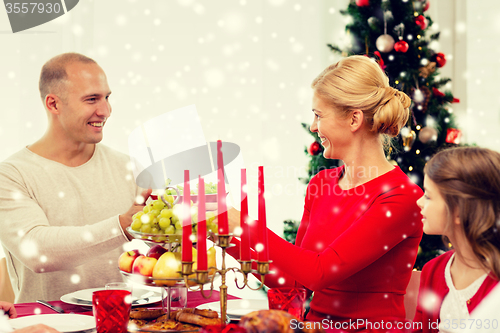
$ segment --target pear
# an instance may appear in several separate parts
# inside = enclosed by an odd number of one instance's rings
[[[181,271],[181,265],[180,260],[177,259],[175,254],[171,252],[166,252],[160,256],[153,270],[152,276],[156,285],[161,286],[172,286],[176,284],[176,280],[155,280],[158,279],[177,279],[181,278],[180,269]]]

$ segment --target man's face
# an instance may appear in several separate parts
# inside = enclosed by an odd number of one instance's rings
[[[64,136],[72,143],[77,143],[94,144],[100,142],[103,137],[103,128],[107,119],[111,113],[111,107],[108,100],[111,93],[104,71],[96,64],[75,62],[66,66],[66,71],[68,75],[68,80],[61,84],[60,95],[61,101],[59,105],[59,114],[57,119]]]

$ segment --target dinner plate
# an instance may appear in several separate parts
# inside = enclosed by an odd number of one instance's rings
[[[269,308],[267,299],[240,299],[236,300],[227,300],[227,315],[234,318],[239,318],[251,312],[261,310],[268,310]],[[199,306],[196,308],[203,309],[208,309],[220,312],[220,302],[211,302]]]
[[[106,290],[103,288],[94,288],[88,289],[81,290],[61,296],[60,300],[68,304],[86,306],[92,306],[92,292],[100,290]],[[132,302],[132,306],[135,306],[153,304],[159,302],[162,300],[160,293],[155,292],[142,289],[134,289],[132,294],[133,298]]]
[[[64,333],[79,332],[94,329],[96,324],[93,316],[74,314],[42,314],[40,315],[35,315],[16,318],[8,321],[11,326],[15,329],[19,329],[38,324],[44,324]]]

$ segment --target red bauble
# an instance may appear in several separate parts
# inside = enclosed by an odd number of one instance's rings
[[[360,7],[364,7],[369,6],[369,0],[356,0],[356,5]]]
[[[428,25],[428,21],[427,20],[423,15],[420,15],[416,17],[415,20],[416,26],[417,24],[420,28],[422,30],[426,29]]]
[[[430,0],[427,0],[424,6],[423,11],[427,11],[429,9],[430,5]]]
[[[452,128],[448,128],[447,130],[446,141],[447,143],[458,144],[460,143],[460,141],[462,133],[460,130]]]
[[[318,142],[314,141],[309,147],[308,150],[309,154],[314,156],[318,154],[321,150],[321,146]]]
[[[431,60],[435,62],[436,62],[436,66],[439,68],[443,67],[446,63],[446,59],[444,54],[442,53],[435,53],[437,54],[433,55]]]
[[[402,40],[400,40],[394,44],[394,50],[397,52],[406,53],[408,51],[409,47],[408,43]]]

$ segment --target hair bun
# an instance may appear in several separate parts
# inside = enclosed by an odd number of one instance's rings
[[[404,93],[389,86],[381,88],[377,89],[380,94],[380,101],[375,111],[373,118],[373,130],[379,133],[388,135],[393,137],[396,136],[407,121],[409,117],[409,112],[408,108],[411,104],[411,99]]]

